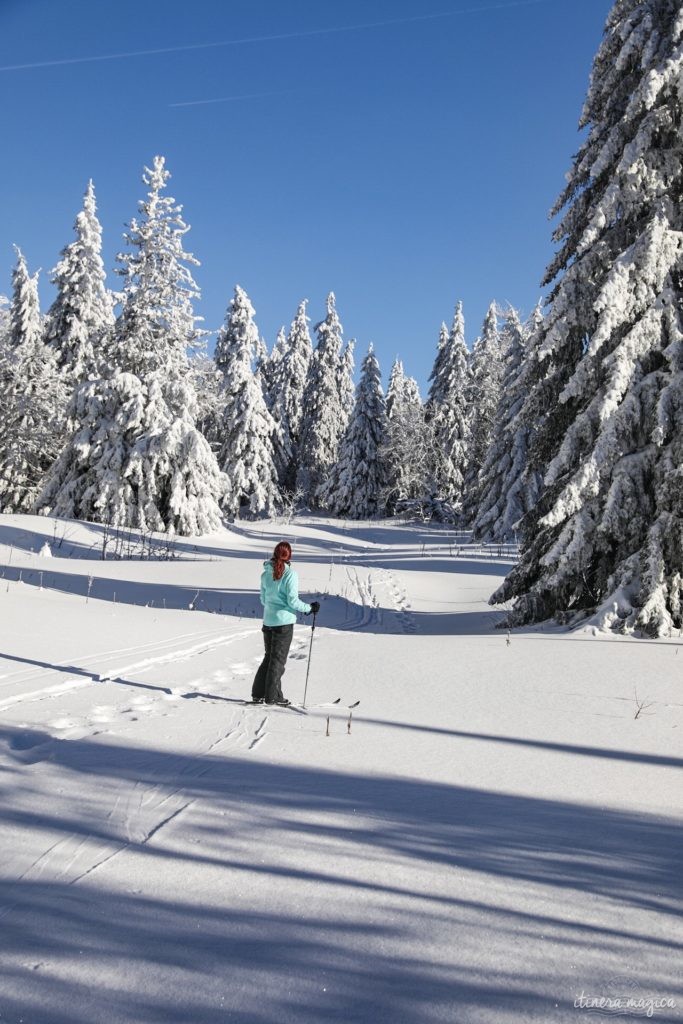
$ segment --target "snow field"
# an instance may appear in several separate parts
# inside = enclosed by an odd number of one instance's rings
[[[466,1022],[577,1021],[574,999],[582,991],[608,995],[614,978],[683,1002],[676,958],[676,914],[680,909],[681,645],[543,628],[507,635],[491,628],[502,614],[485,603],[509,564],[481,547],[455,552],[444,532],[389,524],[347,526],[334,520],[296,519],[288,529],[271,523],[242,526],[189,545],[174,561],[98,561],[82,557],[99,531],[71,523],[72,557],[51,559],[40,590],[35,553],[53,530],[47,519],[5,516],[0,527],[24,535],[24,548],[0,546],[0,565],[24,571],[24,583],[0,578],[3,637],[0,662],[0,776],[4,855],[0,879],[0,919],[5,947],[0,988],[0,1020],[52,1024],[223,1021]],[[320,594],[323,605],[312,653],[309,699],[311,706],[342,698],[339,707],[311,707],[309,714],[242,705],[262,653],[256,604],[261,559],[283,533],[292,538],[302,594]],[[295,701],[302,698],[311,626],[297,625],[283,690]],[[221,614],[188,608],[198,590]],[[89,575],[106,598],[84,596]],[[139,599],[164,593],[167,608]],[[360,699],[348,732],[347,704]],[[655,1018],[680,1020],[679,1007]]]

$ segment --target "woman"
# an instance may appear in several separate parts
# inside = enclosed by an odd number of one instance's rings
[[[320,606],[317,600],[308,605],[298,598],[298,575],[291,567],[292,548],[288,542],[282,541],[276,545],[272,558],[265,562],[261,578],[261,602],[264,607],[263,628],[265,656],[257,672],[252,688],[252,702],[288,706],[291,702],[282,695],[281,683],[293,634],[293,629],[297,612],[318,614]]]

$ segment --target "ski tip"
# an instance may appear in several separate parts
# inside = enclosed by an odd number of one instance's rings
[[[340,703],[341,699],[341,697],[338,698],[331,703],[335,705],[336,705]]]
[[[352,704],[351,704],[347,707],[351,708],[355,708],[360,705],[360,700],[358,700]]]

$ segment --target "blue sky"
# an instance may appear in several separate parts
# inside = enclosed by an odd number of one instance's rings
[[[210,329],[219,327],[236,282],[246,289],[255,307],[259,327],[270,347],[281,323],[289,323],[301,298],[307,297],[313,323],[324,314],[325,295],[334,289],[346,337],[357,337],[357,361],[372,340],[386,376],[396,353],[424,387],[431,367],[440,322],[450,319],[457,298],[464,302],[468,341],[472,344],[491,298],[529,311],[541,294],[540,280],[553,251],[548,215],[580,140],[577,128],[591,64],[611,2],[604,0],[310,0],[116,0],[0,0],[0,84],[4,117],[0,201],[0,291],[8,293],[16,241],[33,269],[41,266],[41,300],[45,309],[53,294],[47,278],[62,246],[72,238],[72,224],[89,176],[95,181],[109,271],[142,191],[141,168],[162,153],[173,175],[170,191],[182,203],[191,229],[186,243],[203,264],[195,273],[203,293],[198,309]]]

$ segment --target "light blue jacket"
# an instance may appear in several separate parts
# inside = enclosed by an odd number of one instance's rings
[[[263,563],[264,567],[261,578],[261,588],[260,597],[264,610],[263,623],[267,626],[277,626],[293,624],[296,620],[296,614],[300,612],[307,614],[311,612],[311,606],[300,600],[298,596],[298,575],[288,564],[281,579],[276,581],[273,577],[273,563],[269,560]]]

